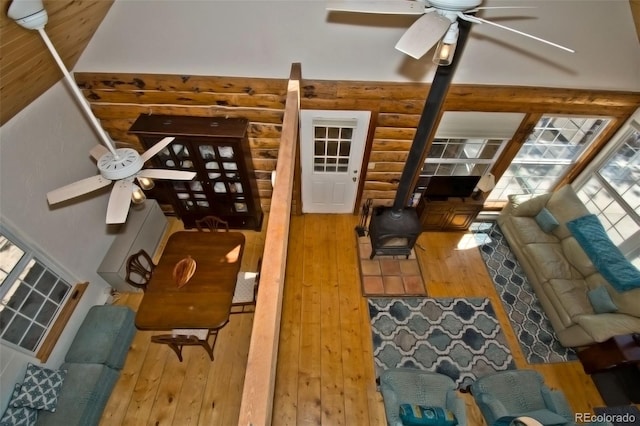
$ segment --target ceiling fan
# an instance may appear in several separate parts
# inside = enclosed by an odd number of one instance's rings
[[[113,142],[101,126],[60,57],[44,29],[49,18],[41,0],[13,0],[7,12],[8,16],[26,29],[37,30],[62,72],[73,93],[101,140],[102,145],[98,144],[90,150],[90,154],[96,161],[100,174],[92,176],[51,191],[47,193],[48,204],[56,204],[95,191],[114,183],[109,199],[106,215],[106,224],[120,224],[126,221],[131,202],[140,204],[146,198],[141,188],[150,189],[153,185],[152,179],[191,180],[196,176],[195,172],[177,170],[143,169],[144,163],[167,147],[175,138],[166,137],[141,154],[130,148],[116,148]]]
[[[434,62],[438,65],[449,65],[453,57],[458,36],[458,18],[474,23],[485,23],[547,44],[574,53],[572,49],[543,39],[536,36],[477,17],[471,14],[483,9],[524,8],[531,8],[526,6],[484,7],[479,7],[483,0],[389,0],[355,1],[343,1],[329,2],[327,10],[332,11],[383,14],[423,15],[410,26],[397,43],[395,48],[416,59],[422,58],[437,42],[438,46],[434,55]]]

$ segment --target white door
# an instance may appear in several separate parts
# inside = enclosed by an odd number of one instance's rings
[[[369,111],[302,110],[300,138],[301,142],[302,200],[302,210],[306,213],[352,213],[355,203],[361,166],[371,114]]]

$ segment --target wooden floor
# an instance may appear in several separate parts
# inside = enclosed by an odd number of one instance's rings
[[[354,229],[359,218],[349,215],[307,215],[292,217],[285,285],[273,418],[273,425],[385,425],[381,395],[376,391],[368,313],[365,299],[361,296]],[[102,417],[100,425],[233,425],[237,424],[253,314],[235,315],[220,332],[213,363],[201,347],[186,347],[182,364],[166,346],[150,343],[151,332],[137,332],[119,380]],[[563,390],[575,412],[593,413],[593,407],[604,405],[590,378],[584,374],[579,362],[527,365],[518,343],[473,239],[463,233],[423,233],[418,240],[417,254],[430,297],[489,297],[504,329],[518,368],[532,368],[543,374],[548,385]],[[246,231],[247,245],[243,259],[243,269],[254,268],[262,251],[264,233]],[[466,401],[470,425],[485,425],[471,397],[462,394]],[[123,294],[117,302],[137,309],[141,294]]]

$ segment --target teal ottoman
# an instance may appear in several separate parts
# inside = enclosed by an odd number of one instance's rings
[[[123,366],[132,340],[136,333],[135,322],[135,313],[129,308],[125,306],[99,305],[91,308],[78,331],[65,357],[66,363],[90,363],[103,364],[114,369],[120,370]]]

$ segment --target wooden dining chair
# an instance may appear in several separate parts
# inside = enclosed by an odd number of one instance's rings
[[[262,258],[258,259],[257,271],[255,272],[239,271],[234,294],[232,301],[231,314],[248,313],[255,311],[255,306],[257,298],[259,283]]]
[[[150,280],[156,265],[153,262],[152,257],[144,250],[143,249],[129,256],[126,265],[126,272],[125,281],[135,287],[140,288],[145,292],[148,283]]]
[[[207,352],[212,362],[214,358],[213,352],[217,338],[217,330],[201,329],[175,329],[169,334],[155,335],[150,338],[152,343],[167,344],[176,354],[180,362],[183,362],[182,351],[184,346],[202,346]],[[209,340],[213,335],[213,340],[210,344]]]
[[[228,222],[223,220],[216,216],[210,215],[195,221],[195,225],[198,231],[209,231],[213,232],[220,231],[224,231],[229,232],[229,226]]]

